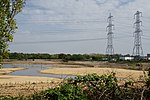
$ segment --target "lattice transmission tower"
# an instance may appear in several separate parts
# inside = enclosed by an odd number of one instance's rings
[[[108,30],[107,39],[107,43],[106,54],[111,55],[115,54],[114,53],[113,42],[113,32],[114,28],[112,27],[114,27],[113,20],[112,19],[113,17],[110,12],[107,22],[108,20],[107,32]]]
[[[135,27],[134,38],[134,45],[133,52],[133,56],[139,56],[143,55],[142,43],[141,39],[142,31],[140,27],[141,27],[142,23],[142,20],[141,22],[140,17],[142,17],[142,12],[137,11],[134,15],[134,19],[136,19],[136,22],[134,23]]]

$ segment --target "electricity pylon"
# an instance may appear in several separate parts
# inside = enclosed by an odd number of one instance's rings
[[[112,17],[113,17],[110,12],[107,22],[108,20],[107,32],[108,30],[107,39],[107,43],[106,54],[111,55],[115,54],[114,53],[113,42],[113,33],[114,27],[113,29],[114,25],[112,22]]]
[[[141,22],[140,17],[142,17],[142,12],[137,11],[134,15],[134,19],[136,19],[136,22],[134,23],[135,27],[134,38],[134,45],[133,52],[133,56],[139,56],[143,55],[143,52],[141,39],[142,31],[140,27],[142,24],[142,20]]]

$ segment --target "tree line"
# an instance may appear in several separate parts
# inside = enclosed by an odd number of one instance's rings
[[[11,59],[24,60],[33,59],[31,60],[38,59],[48,59],[46,60],[55,59],[60,59],[64,61],[70,61],[68,60],[73,61],[103,61],[108,60],[110,56],[103,54],[66,54],[62,53],[60,54],[56,54],[40,53],[29,53],[31,54],[27,53],[18,53],[14,52],[16,53],[10,53],[8,58]],[[116,59],[120,59],[119,58],[120,55],[116,55],[118,54],[114,55],[113,56],[112,58]]]

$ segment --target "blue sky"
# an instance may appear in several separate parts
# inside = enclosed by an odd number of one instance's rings
[[[13,43],[10,43],[10,51],[13,52],[37,53],[98,53],[105,54],[106,50],[107,41],[107,37],[106,26],[108,25],[107,18],[110,12],[114,15],[113,22],[115,24],[114,37],[113,41],[114,45],[115,53],[120,54],[132,54],[134,40],[133,33],[135,30],[132,24],[136,21],[133,18],[137,10],[143,12],[143,17],[140,19],[143,21],[143,25],[141,28],[143,31],[142,42],[142,46],[145,54],[149,53],[150,47],[149,48],[150,38],[149,32],[150,30],[150,12],[149,14],[150,6],[150,1],[146,0],[26,0],[26,4],[22,12],[16,16],[17,23],[18,25],[18,29],[14,35],[14,39]],[[86,40],[84,41],[73,41],[75,40]]]

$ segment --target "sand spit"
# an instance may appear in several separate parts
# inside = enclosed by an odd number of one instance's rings
[[[21,70],[25,70],[27,68],[1,68],[0,71],[0,75],[5,75],[15,71]]]
[[[84,68],[56,68],[39,71],[42,73],[49,74],[59,74],[63,75],[61,74],[70,75],[83,75],[96,73],[100,75],[107,74],[111,73],[112,72],[116,73],[116,76],[122,78],[127,78],[131,79],[136,80],[140,78],[140,79],[144,77],[144,75],[143,71],[131,70],[124,69],[110,68],[91,68],[88,67]]]

